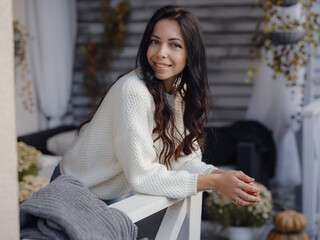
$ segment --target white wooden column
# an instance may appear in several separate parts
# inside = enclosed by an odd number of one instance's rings
[[[13,35],[12,0],[1,0],[0,5],[0,85],[0,165],[0,238],[11,240],[19,239],[18,205],[18,195],[17,166],[16,141],[15,116],[14,99],[14,82]]]

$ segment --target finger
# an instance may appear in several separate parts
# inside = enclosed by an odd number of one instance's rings
[[[239,191],[238,194],[238,195],[243,201],[252,203],[256,202],[260,202],[261,200],[259,196],[257,196],[251,195],[243,191]]]
[[[253,204],[251,203],[253,202],[249,202],[244,200],[239,197],[237,197],[234,201],[233,199],[233,203],[236,205],[241,207],[242,206]]]
[[[247,175],[241,171],[235,171],[234,174],[237,178],[245,182],[250,183],[254,181],[254,178],[252,178]]]
[[[240,188],[245,192],[250,193],[252,195],[259,194],[260,192],[260,188],[258,187],[254,184],[250,184],[242,182],[240,184]]]
[[[231,201],[236,205],[239,206],[244,206],[242,205],[243,203],[243,202],[241,198],[237,196],[234,198],[235,199]]]
[[[250,183],[250,185],[251,185],[258,189],[258,191],[254,192],[249,192],[249,194],[255,195],[259,195],[261,191],[261,190],[258,186],[253,183]]]

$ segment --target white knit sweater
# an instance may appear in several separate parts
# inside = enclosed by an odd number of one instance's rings
[[[199,146],[196,151],[189,155],[180,157],[178,162],[172,161],[172,169],[168,169],[158,162],[162,144],[160,140],[154,142],[155,136],[152,132],[155,126],[154,117],[154,101],[145,84],[138,76],[138,70],[134,70],[117,81],[109,91],[95,115],[91,121],[76,139],[64,156],[60,166],[61,173],[74,176],[84,183],[92,192],[102,199],[111,199],[133,191],[146,194],[164,196],[172,198],[184,198],[197,193],[197,174],[209,174],[215,167],[201,162],[201,152]],[[167,99],[175,112],[175,123],[179,132],[183,132],[183,106],[181,97],[166,94]],[[177,131],[176,136],[180,136]]]

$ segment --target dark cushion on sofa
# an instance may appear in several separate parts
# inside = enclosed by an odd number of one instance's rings
[[[270,177],[274,175],[274,171],[276,158],[276,150],[275,145],[271,131],[262,124],[256,121],[239,121],[227,127],[207,128],[205,129],[206,133],[205,146],[203,157],[203,161],[213,164],[217,166],[223,165],[236,164],[237,155],[237,147],[239,143],[253,143],[257,152],[261,159],[261,166],[266,169]]]
[[[76,129],[78,127],[74,126],[63,126],[59,127],[42,131],[26,135],[18,137],[17,141],[21,141],[29,145],[33,146],[39,150],[44,154],[50,154],[54,155],[54,153],[51,153],[47,148],[47,142],[48,138],[60,133]]]

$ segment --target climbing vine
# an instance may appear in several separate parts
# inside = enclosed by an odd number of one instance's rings
[[[125,44],[125,40],[127,35],[127,30],[126,26],[131,12],[130,6],[128,0],[123,0],[116,6],[112,8],[110,0],[103,0],[101,3],[101,15],[103,26],[103,31],[101,44],[89,39],[82,47],[83,57],[83,61],[85,65],[85,77],[84,82],[87,93],[94,100],[101,92],[101,79],[106,71],[110,70],[112,64],[119,56]]]

